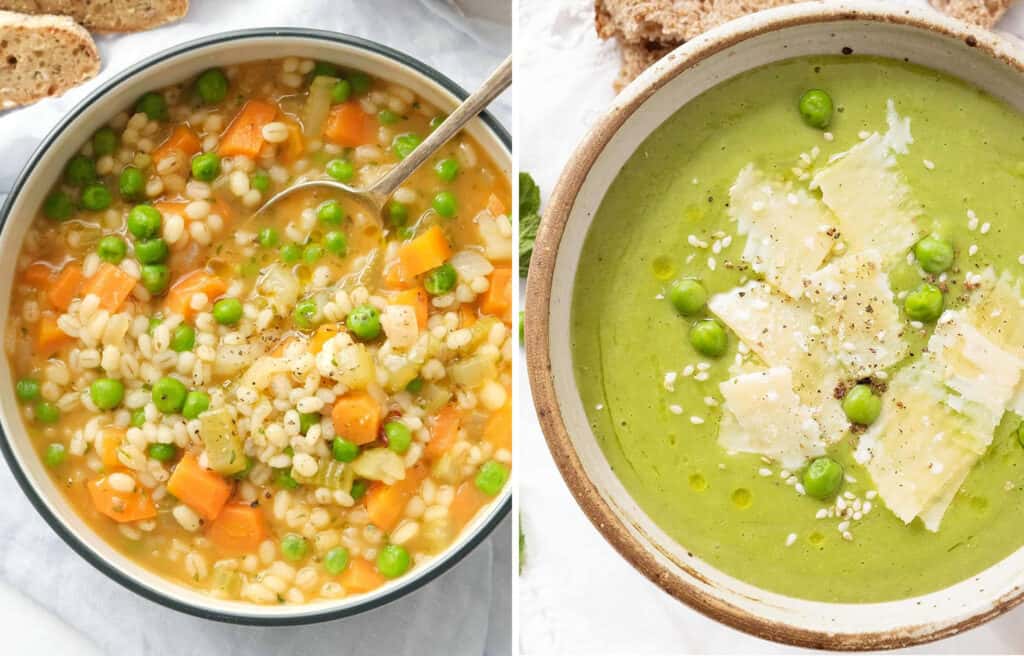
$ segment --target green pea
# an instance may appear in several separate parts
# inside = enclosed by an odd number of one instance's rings
[[[222,70],[218,68],[214,68],[204,72],[197,78],[195,87],[197,92],[204,104],[215,104],[221,102],[226,98],[228,91],[229,83],[226,76]]]
[[[140,263],[145,264],[158,264],[164,262],[167,258],[169,254],[169,249],[167,244],[162,238],[156,238],[143,241],[136,242],[135,247],[135,254]]]
[[[108,378],[99,378],[91,383],[90,388],[90,397],[93,403],[101,410],[109,410],[117,407],[122,402],[125,392],[124,384],[119,380]]]
[[[261,230],[258,235],[258,241],[260,245],[265,248],[274,248],[279,242],[279,237],[278,233],[274,228],[266,227]]]
[[[221,167],[220,158],[216,153],[210,152],[195,155],[191,162],[191,166],[192,176],[199,181],[208,182],[214,181],[220,173]]]
[[[37,403],[34,410],[36,420],[40,423],[51,425],[57,423],[60,419],[61,414],[59,408],[55,405],[46,401]]]
[[[44,457],[45,465],[52,467],[58,467],[66,461],[67,453],[65,446],[60,443],[52,443],[47,446]]]
[[[441,216],[445,218],[453,218],[457,212],[457,203],[454,195],[448,191],[441,191],[436,194],[433,199],[432,204],[433,209]]]
[[[432,131],[437,129],[447,119],[447,115],[437,115],[431,118],[429,122],[429,126]]]
[[[520,311],[518,319],[518,326],[519,342],[521,346],[524,346],[525,338],[525,330],[524,311]]]
[[[70,160],[65,169],[65,179],[68,184],[77,187],[82,187],[96,180],[97,176],[95,165],[92,159],[83,155],[77,155]]]
[[[355,170],[353,165],[348,161],[340,159],[335,159],[328,162],[326,169],[329,176],[341,182],[349,182],[354,176]]]
[[[162,462],[166,462],[171,460],[177,455],[177,448],[174,444],[154,443],[147,448],[148,455],[153,459]]]
[[[332,441],[331,447],[332,449],[332,456],[336,461],[343,462],[353,462],[360,453],[360,447],[353,442],[342,437],[335,437]]]
[[[378,112],[378,119],[381,124],[386,125],[391,125],[400,121],[402,117],[389,109],[383,109]]]
[[[168,117],[168,110],[167,103],[163,95],[154,92],[150,92],[143,95],[136,103],[135,110],[137,112],[145,113],[149,119],[156,121],[165,121]]]
[[[324,557],[324,567],[327,572],[332,575],[339,575],[348,565],[350,557],[347,549],[343,547],[334,547],[327,552]]]
[[[281,541],[281,551],[284,558],[290,561],[299,561],[306,555],[308,548],[307,540],[299,534],[289,533],[284,536]]]
[[[314,413],[299,413],[300,421],[300,431],[305,436],[312,427],[320,424],[322,416],[320,413],[312,412]]]
[[[320,204],[317,209],[317,217],[320,222],[329,226],[336,226],[340,225],[345,217],[345,213],[339,202],[335,200],[327,200]]]
[[[332,231],[325,234],[323,241],[324,247],[330,252],[338,256],[343,257],[347,254],[347,238],[344,232]]]
[[[410,430],[404,423],[397,421],[393,421],[385,424],[384,431],[387,438],[387,445],[390,450],[400,455],[404,455],[410,447],[412,442],[412,435]]]
[[[914,247],[914,254],[917,261],[926,272],[933,274],[939,274],[950,268],[954,260],[954,253],[953,244],[937,235],[932,234],[919,241]]]
[[[165,292],[168,287],[170,280],[170,272],[167,266],[163,264],[148,264],[141,267],[141,280],[145,289],[154,295],[159,295]]]
[[[378,553],[376,561],[378,571],[387,578],[396,578],[407,572],[411,564],[411,559],[407,550],[403,547],[399,545],[387,545]]]
[[[313,78],[320,76],[329,77],[339,77],[339,71],[336,65],[327,62],[317,61],[315,64],[311,74]]]
[[[182,415],[187,419],[195,419],[209,408],[211,399],[209,395],[203,391],[193,390],[187,394],[182,410]]]
[[[39,381],[33,378],[23,378],[16,383],[16,394],[19,399],[24,402],[28,402],[38,400],[41,394],[41,385]]]
[[[939,288],[929,283],[923,283],[907,295],[904,301],[904,308],[907,315],[910,319],[923,322],[932,322],[938,319],[942,313],[944,305],[944,296]]]
[[[44,215],[51,220],[60,221],[64,221],[70,218],[74,211],[74,206],[71,197],[66,193],[62,191],[56,191],[47,197],[44,202],[43,209]]]
[[[704,319],[694,323],[689,332],[689,342],[699,353],[711,357],[719,357],[726,351],[728,344],[727,334],[723,326],[716,319]]]
[[[98,156],[105,156],[114,154],[117,148],[119,140],[115,131],[109,127],[103,127],[94,134],[92,141],[94,154]]]
[[[297,326],[303,329],[310,329],[315,325],[319,310],[318,306],[315,300],[311,299],[306,299],[296,304],[293,313],[293,320]]]
[[[172,377],[162,377],[153,384],[152,391],[152,401],[159,411],[165,414],[173,414],[181,411],[185,403],[188,391],[184,383]]]
[[[122,197],[126,199],[131,199],[138,198],[143,193],[145,185],[143,174],[138,168],[131,166],[127,166],[121,172],[119,179],[119,190]]]
[[[507,465],[494,460],[489,460],[482,465],[474,480],[476,487],[482,492],[491,496],[497,495],[503,488],[509,477],[510,471]]]
[[[404,159],[409,156],[422,141],[422,138],[413,133],[407,133],[396,136],[393,140],[392,145],[392,151],[399,160]]]
[[[170,346],[172,350],[179,353],[193,350],[195,342],[196,335],[193,327],[186,324],[180,324],[175,328],[170,341]]]
[[[804,93],[799,100],[799,111],[805,123],[813,128],[824,129],[829,126],[833,113],[833,101],[828,93],[819,89],[813,89]]]
[[[362,94],[368,91],[372,85],[372,78],[367,74],[360,72],[354,72],[348,76],[352,89],[355,94]]]
[[[841,405],[847,417],[854,424],[869,425],[877,419],[881,411],[882,401],[880,397],[876,395],[870,386],[865,384],[857,384],[847,392]]]
[[[390,200],[386,206],[386,213],[392,226],[398,227],[403,226],[407,223],[409,216],[409,211],[408,206],[403,203],[394,200]]]
[[[812,461],[803,473],[802,480],[805,491],[809,496],[822,500],[830,498],[838,492],[842,484],[844,477],[843,467],[833,459],[826,457],[819,457]]]
[[[222,325],[235,325],[241,320],[243,313],[243,307],[241,301],[236,298],[222,298],[214,303],[212,314],[215,320]]]
[[[445,182],[452,182],[456,177],[459,172],[459,165],[456,159],[451,158],[447,158],[440,161],[434,166],[434,170],[439,179]]]
[[[130,421],[130,426],[138,428],[144,426],[146,422],[146,414],[144,408],[138,408],[132,411]]]
[[[302,257],[302,250],[297,244],[292,243],[282,246],[280,253],[282,261],[287,264],[291,264],[296,262]]]
[[[332,86],[331,93],[331,99],[332,103],[337,104],[346,102],[350,97],[352,93],[352,86],[350,82],[344,79],[341,79]]]
[[[417,377],[412,380],[406,385],[405,390],[413,394],[418,394],[422,390],[423,384],[423,378]]]
[[[448,262],[426,273],[424,280],[424,286],[427,292],[432,295],[441,295],[449,292],[455,287],[457,279],[457,273],[453,266]]]
[[[704,308],[707,298],[707,292],[699,281],[692,279],[681,279],[672,283],[668,295],[671,303],[678,313],[684,316],[690,316],[696,314]]]
[[[135,205],[129,213],[127,220],[127,226],[130,233],[137,239],[149,239],[155,237],[161,228],[162,221],[162,217],[159,211],[155,208],[149,205]]]
[[[364,480],[360,479],[353,482],[352,486],[350,490],[350,495],[354,501],[357,501],[365,495],[368,489],[368,483]]]
[[[363,304],[353,309],[346,318],[346,326],[359,340],[368,341],[375,339],[379,336],[381,331],[380,314],[376,307],[367,304]]]
[[[289,490],[293,490],[298,488],[299,484],[289,473],[288,469],[277,469],[275,475],[275,484],[279,487]]]
[[[303,259],[307,264],[312,265],[316,263],[323,255],[323,247],[318,244],[312,243],[305,246],[302,255]]]
[[[125,256],[127,249],[124,239],[116,235],[107,235],[100,240],[97,246],[97,253],[101,260],[115,264],[120,263]]]
[[[102,184],[97,183],[86,186],[83,190],[81,196],[81,203],[84,208],[91,211],[101,211],[106,209],[112,204],[112,196],[109,190]]]
[[[265,193],[270,187],[270,178],[268,174],[262,170],[258,170],[250,176],[250,186],[261,193]]]
[[[159,316],[154,316],[149,319],[148,328],[148,334],[153,336],[154,330],[164,322],[163,318]]]

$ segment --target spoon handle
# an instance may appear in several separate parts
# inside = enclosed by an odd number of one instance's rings
[[[381,201],[391,195],[412,173],[470,121],[474,118],[495,98],[512,84],[512,59],[510,55],[501,63],[484,83],[464,101],[411,153],[372,185],[367,191]]]

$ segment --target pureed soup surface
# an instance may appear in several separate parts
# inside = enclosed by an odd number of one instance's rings
[[[468,135],[458,136],[396,192],[381,220],[347,197],[319,191],[300,193],[256,218],[251,215],[267,198],[299,178],[328,177],[364,187],[412,149],[444,116],[406,88],[331,64],[288,58],[208,71],[195,80],[148,94],[94,135],[81,134],[83,145],[38,214],[20,252],[6,345],[31,438],[78,513],[115,548],[154,571],[217,597],[274,605],[366,593],[439,554],[506,485],[511,465],[511,234],[509,180]]]
[[[616,474],[645,511],[687,550],[733,576],[769,590],[812,600],[854,602],[893,600],[936,590],[976,574],[1024,545],[1024,494],[1020,483],[1024,460],[1013,405],[1021,355],[1019,278],[1024,240],[1019,218],[1024,207],[1024,119],[1010,107],[955,79],[904,63],[860,57],[785,60],[748,73],[704,93],[669,119],[638,148],[609,189],[588,236],[576,278],[571,320],[576,381],[593,429]],[[870,427],[850,427],[839,401],[859,379],[883,400],[881,414]],[[952,266],[943,274],[927,274],[912,254],[915,242],[934,231],[956,250]],[[807,461],[825,455],[842,465],[837,492],[815,499],[804,486]],[[698,353],[687,338],[692,323],[712,316],[726,329],[727,351],[717,359]],[[911,321],[903,305],[923,281],[940,288],[946,311],[941,320]],[[837,107],[827,131],[805,125],[796,105],[808,89],[827,90]],[[669,299],[672,282],[695,278],[706,288],[710,303],[692,316],[680,316]],[[743,258],[749,235],[765,217],[783,216],[780,226],[760,234],[759,273]],[[771,260],[792,239],[788,256]]]

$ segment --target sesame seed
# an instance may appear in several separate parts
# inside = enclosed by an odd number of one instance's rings
[[[823,519],[827,517],[828,513],[827,509],[823,508],[822,508],[817,511],[815,515],[816,519]]]
[[[873,504],[869,501],[865,501],[862,506],[862,513],[866,515],[870,512],[873,507]]]
[[[847,541],[851,541],[854,539],[853,538],[852,534],[848,531],[842,533],[842,538]]]
[[[708,372],[699,372],[694,376],[694,380],[701,382],[706,381],[710,378]]]
[[[834,141],[834,134],[830,132],[824,132],[823,137],[827,142],[831,142]]]
[[[973,244],[969,246],[968,250],[968,254],[969,256],[973,256],[977,254],[978,250],[977,244]]]
[[[690,418],[690,422],[695,425],[699,425],[704,423],[705,421],[702,417],[696,416],[691,416]]]
[[[772,471],[770,469],[766,468],[763,467],[758,470],[758,474],[763,477],[769,477],[772,475]]]
[[[864,140],[868,139],[871,135],[872,134],[867,131],[863,131],[863,130],[858,133],[858,138],[862,140]]]
[[[981,234],[987,234],[990,230],[992,225],[988,222],[984,222],[986,223],[983,223],[980,229]]]
[[[680,405],[673,404],[668,407],[670,412],[676,415],[683,415],[683,409]]]
[[[926,169],[930,170],[934,170],[935,168],[935,164],[931,161],[927,159],[926,158],[923,162],[923,163]]]
[[[709,407],[716,407],[719,403],[713,397],[707,396],[704,399],[704,403]]]
[[[863,515],[860,511],[855,511],[853,515],[853,519],[856,521],[860,521],[861,520]]]
[[[706,371],[710,369],[711,367],[710,363],[705,362],[701,362],[697,364],[697,370],[700,371]]]
[[[784,479],[784,480],[789,478],[791,477],[791,473],[787,470],[784,469],[780,471],[780,478]]]
[[[875,490],[868,490],[865,495],[867,499],[873,499],[877,497],[877,491]]]
[[[797,534],[795,533],[791,533],[787,536],[786,541],[786,546],[788,547],[795,543],[795,542],[797,538]]]
[[[595,409],[599,411],[602,410],[603,410],[604,406],[603,404],[599,403],[595,405]]]
[[[681,374],[685,377],[690,377],[694,372],[694,366],[692,365],[686,365],[683,370]]]
[[[799,495],[805,495],[806,493],[804,486],[799,482],[795,484],[795,489]]]
[[[837,528],[840,532],[844,532],[848,530],[850,525],[850,521],[843,521],[838,524]]]
[[[716,264],[717,266],[716,259],[713,257],[709,257],[707,261],[707,265],[708,267],[711,271],[715,271],[716,269]]]

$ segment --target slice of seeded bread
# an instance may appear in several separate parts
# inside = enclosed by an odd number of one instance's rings
[[[931,4],[936,8],[955,18],[987,28],[991,28],[1002,16],[1010,6],[1013,0],[930,0]]]
[[[51,14],[69,16],[91,30],[101,32],[129,32],[146,30],[181,19],[189,10],[189,0],[0,0],[0,9],[36,14]]]
[[[712,0],[595,0],[596,25],[599,36],[606,39],[615,36],[623,43],[656,42],[660,43],[681,42],[696,36],[702,32],[701,22],[705,14],[711,10]]]
[[[621,66],[619,76],[613,85],[618,92],[645,70],[674,49],[679,44],[664,44],[649,42],[641,42],[637,43],[626,43],[620,44]]]
[[[100,68],[100,59],[96,46],[89,32],[68,17],[47,15],[31,16],[0,10],[0,110],[31,103],[44,98],[59,95],[78,84],[95,76]]]

